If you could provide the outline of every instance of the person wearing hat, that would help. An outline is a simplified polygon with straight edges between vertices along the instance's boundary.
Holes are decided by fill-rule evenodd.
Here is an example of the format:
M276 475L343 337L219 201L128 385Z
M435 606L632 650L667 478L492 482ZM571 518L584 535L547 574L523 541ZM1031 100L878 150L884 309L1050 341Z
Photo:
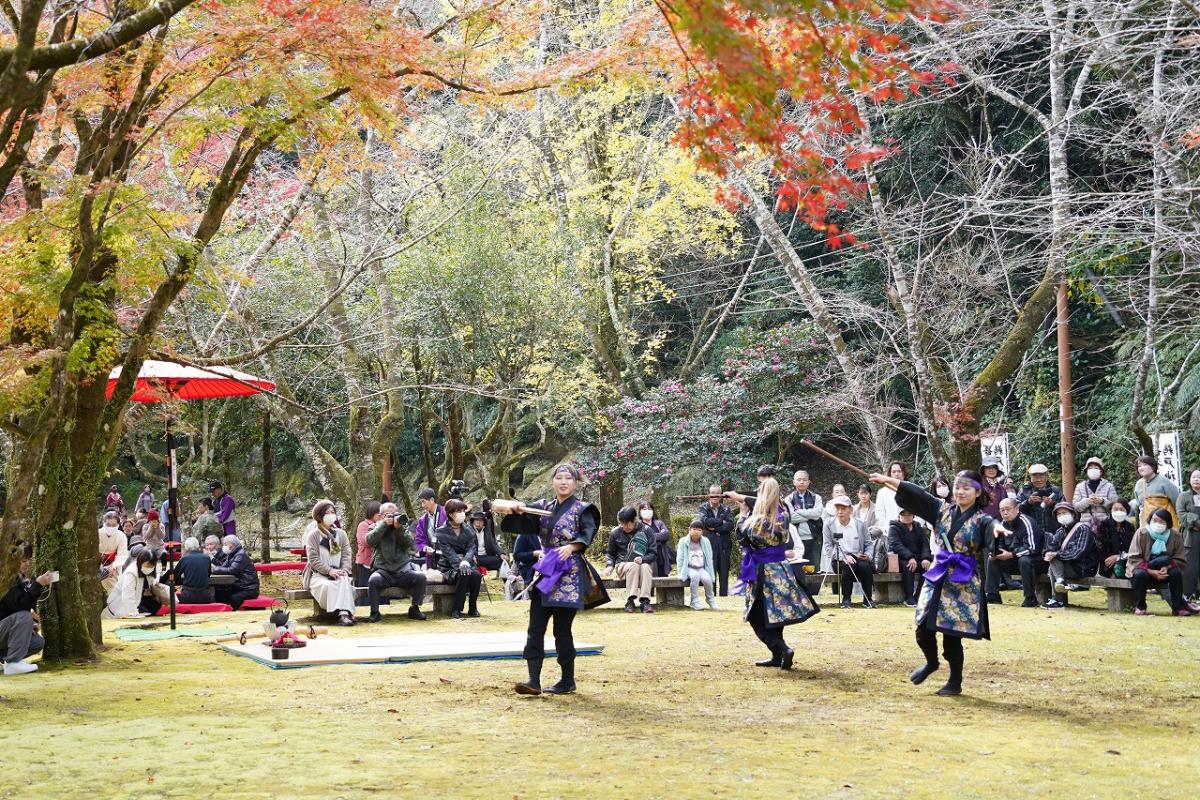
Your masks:
M1088 459L1085 465L1086 478L1075 486L1073 498L1074 509L1093 531L1098 531L1100 526L1109 516L1109 510L1118 495L1114 485L1106 480L1104 466L1100 458L1093 456Z
M213 511L218 521L223 527L225 536L236 535L236 521L234 516L236 504L235 500L226 491L222 483L214 481L209 487L213 505Z
M1036 463L1027 468L1030 482L1023 487L1017 498L1018 505L1021 512L1033 518L1043 531L1054 531L1057 527L1054 508L1065 499L1061 489L1050 482L1048 469L1044 464Z
M1004 472L1000 460L994 456L988 456L981 461L980 472L984 479L984 485L991 497L991 502L985 510L994 519L1000 519L999 508L1000 501L1011 495L1015 496L1016 490Z
M152 510L147 513L147 520L141 532L142 544L149 549L156 557L165 551L165 531L161 524L160 517L157 511Z
M849 608L853 583L858 582L862 587L864 597L863 608L874 608L873 595L873 582L874 566L872 556L874 544L866 524L852 514L852 504L850 498L844 495L836 495L829 502L834 508L834 518L826 521L823 530L824 558L832 564L837 563L842 600L841 608Z
M471 527L476 537L476 558L478 565L498 574L502 564L508 561L508 557L504 553L495 535L490 513L478 508L470 514Z
M1042 608L1054 609L1066 607L1066 592L1082 590L1081 586L1066 583L1067 578L1076 579L1095 576L1099 564L1099 553L1093 529L1085 522L1081 520L1073 505L1064 501L1056 504L1054 510L1057 527L1046 536L1044 560L1048 563L1048 573L1052 582L1054 595Z
M1152 587L1162 588L1169 587L1168 598L1174 614L1178 616L1190 616L1193 612L1184 599L1182 588L1182 575L1186 567L1186 557L1181 536L1178 531L1170 527L1172 518L1168 509L1156 508L1148 516L1148 522L1135 533L1128 556L1126 572L1132 582L1134 594L1135 615L1142 616L1147 615L1146 600L1147 590Z

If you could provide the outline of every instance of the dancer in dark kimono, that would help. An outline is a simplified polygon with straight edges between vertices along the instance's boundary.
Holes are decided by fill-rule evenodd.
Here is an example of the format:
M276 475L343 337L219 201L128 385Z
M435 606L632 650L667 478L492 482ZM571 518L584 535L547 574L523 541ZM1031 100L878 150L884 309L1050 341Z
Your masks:
M752 514L740 521L737 531L743 552L740 579L747 584L745 619L752 627L756 635L771 651L772 658L756 662L757 666L791 669L795 652L784 641L783 627L802 622L820 611L804 584L797 580L788 562L787 550L790 540L789 515L780 502L779 483L772 477L766 477L760 484Z
M584 608L585 600L596 583L596 575L583 558L583 553L591 543L598 529L600 517L597 507L574 497L580 480L579 470L568 464L561 464L553 471L552 484L555 496L553 500L542 500L525 506L552 512L549 516L535 516L517 511L504 517L500 526L505 533L537 535L542 548L534 553L539 560L550 550L557 549L559 558L570 564L548 597L536 588L530 589L530 617L523 657L528 665L528 680L515 686L517 693L529 695L570 693L576 690L574 671L575 653L572 625L577 612ZM544 639L548 624L552 620L558 662L562 671L561 681L542 690L540 679L545 654Z
M950 666L949 680L936 694L944 696L961 695L964 655L962 638L990 639L990 634L983 578L987 558L993 551L995 521L983 510L991 501L981 475L973 471L962 471L955 476L950 501L943 501L914 484L876 473L870 476L871 482L894 489L898 506L934 523L935 560L924 576L925 580L916 609L916 639L927 661L910 675L912 682L918 685L939 668L936 633L942 632L943 655Z

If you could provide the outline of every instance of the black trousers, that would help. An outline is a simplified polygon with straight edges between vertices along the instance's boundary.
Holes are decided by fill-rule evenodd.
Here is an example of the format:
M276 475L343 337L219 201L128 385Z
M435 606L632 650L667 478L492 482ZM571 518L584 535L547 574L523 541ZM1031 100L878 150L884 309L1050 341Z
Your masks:
M910 572L907 567L906 562L900 562L900 568L901 582L906 601L915 601L918 593L923 583L923 569L918 565L916 572Z
M492 555L478 555L477 560L478 564L493 573L498 572L503 561L502 556Z
M151 594L143 594L138 607L138 610L143 613L152 616L156 614L162 606L161 602Z
M728 596L728 581L732 548L732 536L728 534L719 534L705 533L709 541L713 554L717 593L721 596Z
M873 599L873 564L869 561L864 561L856 559L853 568L844 561L839 561L839 583L843 601L848 601L851 597L854 579L856 578L863 588L865 598L869 600Z
M182 587L178 598L178 602L188 604L205 604L214 602L215 596L213 588L207 586L203 588Z
M382 601L381 594L384 589L396 587L407 589L410 594L412 607L419 607L423 601L427 583L427 579L424 573L417 571L394 572L377 568L370 576L367 582L369 602L372 614L378 613L379 607Z
M482 575L473 569L467 574L454 573L455 602L454 610L460 612L464 611L464 604L469 594L469 611L477 611L477 601L481 585Z
M1020 574L1022 581L1022 588L1025 599L1037 600L1034 588L1034 574L1047 574L1048 564L1041 556L1027 555L1013 559L999 560L989 557L986 569L986 592L990 594L1000 593L1000 574Z
M553 619L553 631L558 663L563 667L573 666L576 653L573 637L572 625L579 609L573 608L543 606L541 593L535 589L531 591L530 618L527 630L527 639L522 655L523 659L540 661L545 658L544 639L548 625Z
M249 599L255 599L258 595L258 589L240 589L230 586L219 586L214 588L215 602L226 603L236 610L240 609L242 603Z
M774 656L780 656L788 649L781 626L767 627L765 604L760 593L756 591L756 595L751 607L748 620L755 634L763 644L767 646Z
M949 683L955 685L961 685L962 673L964 661L964 651L961 637L942 633L942 653L950 667ZM926 659L929 664L937 664L937 633L922 624L916 631L916 640Z
M1170 588L1170 596L1169 601L1173 611L1177 611L1186 606L1182 589L1183 580L1181 571L1177 568L1173 567L1168 570L1168 577L1166 581L1159 581L1152 579L1147 571L1142 569L1135 570L1130 578L1133 586L1135 608L1145 610L1147 590L1152 587L1159 588L1166 586Z

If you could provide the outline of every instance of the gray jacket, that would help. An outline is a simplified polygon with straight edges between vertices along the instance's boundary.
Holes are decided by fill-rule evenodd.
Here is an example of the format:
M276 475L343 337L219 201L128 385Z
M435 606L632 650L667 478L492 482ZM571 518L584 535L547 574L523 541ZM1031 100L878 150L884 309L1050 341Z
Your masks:
M824 553L832 561L836 560L834 535L841 534L840 544L843 555L852 556L864 555L873 556L874 552L874 543L865 524L860 520L852 516L844 532L835 518L826 520L823 529Z
M1113 502L1119 498L1114 485L1105 479L1100 478L1095 492L1090 491L1086 480L1081 482L1076 486L1073 497L1073 505L1076 511L1081 517L1081 521L1088 523L1095 531L1101 522L1109 518L1109 510ZM1090 504L1090 497L1094 494L1104 499L1101 505Z

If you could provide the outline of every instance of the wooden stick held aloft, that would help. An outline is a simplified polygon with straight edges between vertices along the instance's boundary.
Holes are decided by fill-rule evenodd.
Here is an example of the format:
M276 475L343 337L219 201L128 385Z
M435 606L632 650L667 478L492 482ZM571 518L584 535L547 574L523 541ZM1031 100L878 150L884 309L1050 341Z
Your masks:
M492 510L498 513L505 514L518 512L538 516L551 517L551 512L547 510L529 507L517 500L496 499L492 501Z
M865 478L870 478L870 473L850 463L839 457L832 454L816 445L807 439L803 439L800 443L814 452Z

